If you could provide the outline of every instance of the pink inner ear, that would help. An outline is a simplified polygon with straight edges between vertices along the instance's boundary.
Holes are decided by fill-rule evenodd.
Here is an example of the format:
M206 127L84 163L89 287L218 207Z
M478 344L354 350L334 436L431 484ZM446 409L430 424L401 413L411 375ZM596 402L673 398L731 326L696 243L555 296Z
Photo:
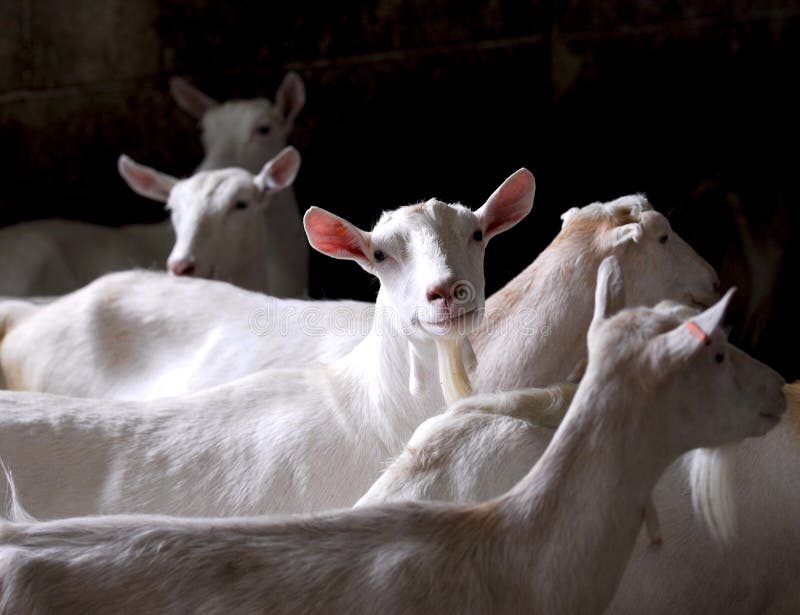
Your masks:
M269 173L276 187L284 187L292 182L299 166L299 155L295 149L288 149L280 153L271 163Z
M357 236L358 231L331 214L320 212L310 212L305 219L305 225L310 240L316 249L324 253L335 256L349 255L354 258L366 258L362 248L361 238Z
M127 171L131 178L142 190L154 192L158 191L158 183L155 177L145 170L132 166L128 166Z
M163 202L167 201L176 180L147 167L140 165L129 159L121 157L119 163L119 170L125 180L134 191L145 197Z
M507 229L514 225L526 216L531 209L535 187L535 181L532 174L525 169L521 169L508 178L494 193L485 207L484 220L487 237Z
M523 199L515 201L507 201L501 204L496 204L487 212L486 221L486 233L490 235L498 231L507 229L518 222L527 215L529 210Z

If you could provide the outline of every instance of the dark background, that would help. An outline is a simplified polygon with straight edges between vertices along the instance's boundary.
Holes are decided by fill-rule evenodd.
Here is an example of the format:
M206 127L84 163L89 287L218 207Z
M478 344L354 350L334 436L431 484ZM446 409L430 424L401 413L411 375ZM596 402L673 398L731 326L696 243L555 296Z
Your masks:
M121 152L177 176L189 173L202 157L196 125L169 97L168 77L182 74L216 99L273 95L285 71L297 70L306 82L307 104L298 119L292 140L304 157L295 189L301 206L320 205L368 228L382 210L433 196L477 207L513 171L525 165L538 177L534 212L522 225L492 243L487 258L488 293L494 291L529 263L557 232L564 209L643 190L688 241L719 270L724 284L740 287L733 335L742 345L792 378L800 376L796 359L798 302L792 295L798 258L797 161L800 4L791 1L539 2L427 0L317 3L178 0L4 0L0 5L0 178L0 225L51 215L115 224L162 218L159 205L132 195L117 175L115 161ZM354 265L312 257L312 295L373 299L376 285Z

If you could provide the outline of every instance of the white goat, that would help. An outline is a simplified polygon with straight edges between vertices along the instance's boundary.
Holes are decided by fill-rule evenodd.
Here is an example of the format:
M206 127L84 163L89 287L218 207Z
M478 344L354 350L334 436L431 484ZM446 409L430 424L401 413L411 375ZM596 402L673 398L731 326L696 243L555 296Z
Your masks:
M163 268L176 235L170 222L110 227L60 219L48 219L19 223L0 230L0 296L60 295L83 286L104 273L138 267ZM198 170L228 167L244 167L254 175L284 147L295 116L302 107L305 97L302 81L295 73L289 73L279 89L274 106L268 100L232 101L207 110L203 135L206 155ZM274 200L269 208L260 208L260 219L250 230L249 242L253 241L253 232L259 232L260 252L267 256L256 262L269 273L269 286L265 286L263 275L252 288L282 296L303 296L307 289L308 249L293 193L289 191ZM158 200L165 200L164 189L176 180L159 174L153 186ZM185 92L192 87L185 84L172 90ZM231 245L224 245L221 255L231 254ZM127 169L136 170L136 166L123 164ZM266 128L270 134L260 134Z
M173 78L170 82L172 94L182 108L200 121L205 157L196 171L233 167L241 167L256 175L266 162L285 146L293 128L295 119L305 103L305 86L298 73L288 72L276 92L274 104L265 98L231 101L219 103L181 78ZM269 286L247 287L281 297L299 297L307 294L309 249L302 226L300 213L293 190L287 190L273 200L270 208L262 212L264 221L255 228L263 231L263 246L268 258L258 264L267 267Z
M218 102L183 79L178 77L170 79L170 89L179 106L200 122L205 156L197 170L210 170L235 166L257 173L266 161L285 146L294 126L294 121L304 105L306 97L304 83L296 72L288 72L276 92L274 103L264 98Z
M265 238L265 217L281 192L293 183L300 166L300 155L294 147L287 147L266 163L257 175L238 168L201 171L182 181L136 163L123 155L119 161L119 171L133 190L143 196L167 203L172 218L162 224L174 230L174 245L166 262L170 272L178 276L195 276L223 280L245 288L271 293L276 291L271 277L275 265L295 268L289 254L275 255Z
M10 335L0 346L0 376L6 375L9 388L39 390L40 383L49 392L79 397L125 399L149 399L187 394L230 382L262 369L306 366L329 363L344 356L360 343L372 327L374 304L351 301L309 301L274 298L216 281L170 276L157 272L135 270L106 275L78 291L59 299L43 312L27 301L0 301L0 340L5 326ZM61 376L73 371L72 386L61 387ZM58 350L70 351L67 365ZM308 335L315 343L297 343ZM41 342L38 353L26 350ZM79 337L88 343L72 344ZM56 336L41 339L48 331ZM167 312L176 319L160 317ZM92 371L95 377L82 377Z
M394 460L356 504L362 506L394 501L415 500L435 500L465 503L476 503L496 497L510 489L521 480L544 452L572 401L577 384L561 383L545 388L534 388L472 396L453 404L445 411L428 419L417 428L401 454Z
M645 537L639 539L612 606L605 611L608 615L691 613L790 613L800 609L800 592L795 581L800 565L796 519L800 509L800 445L798 428L799 403L792 416L766 437L708 454L696 451L673 463L656 486L654 502L659 514L659 531L665 541L654 551ZM448 411L427 420L418 427L403 453L389 467L355 506L410 500L442 500L469 503L496 497L514 485L542 455L554 435L564 404L570 397L569 384L542 390L532 389L471 397L451 406ZM727 355L718 353L731 371L757 363L737 349L728 346ZM690 318L697 310L664 302L655 307L654 311ZM725 544L713 544L713 535L732 536ZM734 392L752 384L743 377L735 383ZM700 512L712 532L707 531L692 510ZM756 411L762 408L763 400L748 398ZM691 498L685 487L688 480L693 490ZM737 510L736 532L731 523ZM765 531L764 519L769 519L769 531ZM764 391L765 400L771 397L770 389Z
M796 403L779 425L763 438L749 440L724 448L723 469L730 475L722 485L706 484L707 490L728 486L729 507L736 513L735 534L724 544L717 543L694 513L694 501L687 494L686 468L681 462L670 465L653 492L664 541L659 549L647 549L645 540L640 538L614 600L606 612L612 615L629 615L644 611L654 615L723 613L727 615L783 614L800 613L800 589L796 580L800 567L800 457L800 405ZM733 390L738 393L747 382L737 381Z
M524 168L507 179L477 212L433 200L385 214L370 234L327 212L313 208L306 213L305 224L311 245L332 257L352 259L381 280L372 331L351 353L331 365L305 369L266 370L226 385L190 396L138 402L74 399L27 393L0 393L0 457L13 472L21 495L33 514L46 517L99 512L157 512L196 515L227 515L310 510L352 505L374 480L384 460L400 451L416 426L444 406L436 346L452 336L465 336L479 323L484 303L483 257L487 240L517 223L531 210L534 193L534 177Z
M498 496L509 489L521 479L544 452L570 403L575 389L575 384L563 383L543 389L525 389L470 397L452 405L448 410L427 420L418 427L401 454L389 466L355 506L362 506L391 501L414 500L436 500L466 502L478 502ZM721 457L714 460L715 456L694 455L687 459L686 469L692 476L722 468ZM731 523L728 511L703 505L711 530L725 536ZM697 314L699 310L665 300L652 309L688 319ZM729 292L724 303L726 307L733 292ZM704 483L711 479L706 477L698 481ZM730 352L741 354L737 349Z
M490 298L482 327L471 338L478 361L473 383L476 391L489 392L547 385L565 380L575 365L586 358L585 336L592 316L592 289L598 266L607 256L616 255L626 273L628 306L650 305L668 299L705 307L711 305L717 298L718 277L714 271L670 226L667 218L654 210L643 195L630 195L605 203L595 203L582 208L572 208L563 215L563 230L531 265Z
M0 366L11 388L90 397L149 398L195 391L227 382L264 368L305 365L317 361L328 362L349 352L370 330L358 323L371 320L372 304L353 302L285 302L243 292L217 283L198 280L196 284L173 284L155 274L128 272L106 277L50 306L25 310L24 316L16 304L0 303L0 319L7 313L7 333L0 346ZM601 259L615 253L627 269L629 305L652 304L663 298L697 301L710 306L715 297L716 274L669 226L669 222L640 196L629 196L604 204L597 203L566 213L562 231L529 267L487 301L487 321L471 337L480 357L475 376L482 391L547 385L566 378L574 365L586 356L584 335L591 317L593 279Z
M59 219L46 219L19 223L0 229L0 296L49 296L67 293L110 271L129 269L134 266L145 267L163 267L174 235L170 224L136 224L112 227Z
M694 336L685 323L658 310L642 308L614 314L621 304L619 270L610 262L600 268L595 315L589 334L589 365L570 410L542 459L516 487L498 499L472 506L437 503L401 503L328 513L309 518L275 520L253 519L193 520L140 516L87 518L48 522L5 523L0 530L0 606L11 612L34 612L55 606L75 612L96 611L118 612L134 606L141 612L258 613L600 613L611 600L641 526L642 507L664 468L685 450L700 446L712 446L768 432L785 408L779 378L770 370L746 357L732 365L724 334L718 327L725 310L721 302L693 320L711 338L710 346Z

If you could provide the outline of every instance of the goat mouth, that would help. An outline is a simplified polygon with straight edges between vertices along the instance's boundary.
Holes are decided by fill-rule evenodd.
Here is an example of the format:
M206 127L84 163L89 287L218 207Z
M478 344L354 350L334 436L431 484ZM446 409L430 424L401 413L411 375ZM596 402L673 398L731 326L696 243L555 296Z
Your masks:
M759 416L769 421L774 423L778 423L781 419L782 418L782 414L777 414L765 413L761 412L763 413L759 413Z
M477 307L467 311L449 315L437 320L421 320L420 322L425 325L439 327L446 326L457 323L476 313Z

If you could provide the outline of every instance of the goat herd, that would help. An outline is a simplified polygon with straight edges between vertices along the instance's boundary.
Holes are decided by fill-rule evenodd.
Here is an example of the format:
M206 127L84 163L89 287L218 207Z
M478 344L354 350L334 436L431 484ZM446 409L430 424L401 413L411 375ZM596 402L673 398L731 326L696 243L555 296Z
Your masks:
M0 314L0 423L0 454L6 473L7 520L0 521L0 611L7 613L485 613L743 614L800 612L800 436L794 384L729 344L721 326L732 291L719 298L717 274L639 194L568 210L554 242L502 290L484 299L483 259L488 241L529 215L536 182L525 168L510 175L477 211L434 199L386 212L370 232L315 206L301 219L291 189L301 158L285 141L306 97L301 79L289 73L275 99L217 103L182 80L171 83L178 102L201 120L206 157L195 174L180 181L121 156L118 171L137 193L168 203L172 223L109 228L55 220L20 224L0 231L0 253L15 263L1 275ZM381 282L375 303L306 300L308 258L309 245L325 255L354 261ZM136 269L161 263L171 275Z

